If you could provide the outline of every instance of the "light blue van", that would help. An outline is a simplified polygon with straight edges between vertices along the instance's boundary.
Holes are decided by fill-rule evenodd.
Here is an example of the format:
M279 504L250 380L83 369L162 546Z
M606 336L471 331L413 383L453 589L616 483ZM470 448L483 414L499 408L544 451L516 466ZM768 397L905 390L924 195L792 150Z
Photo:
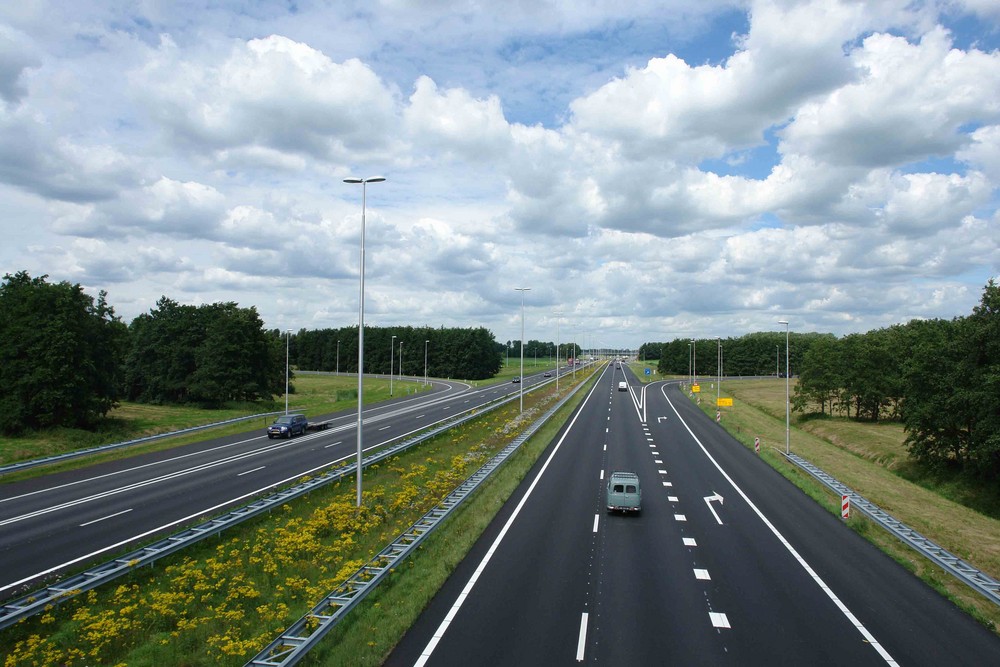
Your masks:
M616 471L610 475L607 485L606 505L609 513L618 511L626 513L631 512L639 513L641 509L641 485L638 477L634 472Z

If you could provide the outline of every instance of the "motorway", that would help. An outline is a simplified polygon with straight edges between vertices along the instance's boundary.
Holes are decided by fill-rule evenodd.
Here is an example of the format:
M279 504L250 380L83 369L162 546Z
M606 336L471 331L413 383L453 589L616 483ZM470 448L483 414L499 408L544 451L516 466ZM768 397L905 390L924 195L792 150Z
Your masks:
M583 663L613 665L1000 665L1000 640L812 501L694 406L675 384L659 382L643 386L629 372L609 366L568 423L387 660L386 665L571 665ZM604 479L614 470L635 470L643 485L643 508L639 516L608 515L604 510ZM630 383L627 393L615 390L623 376Z
M45 585L69 570L105 560L132 544L169 534L201 518L221 514L279 486L357 456L357 410L322 416L309 415L311 420L333 419L331 428L284 440L268 440L263 428L166 450L0 485L0 601ZM363 443L365 454L449 418L520 391L517 384L496 383L474 388L465 383L434 380L434 389L365 407ZM525 391L534 384L552 381L539 375L525 376ZM408 382L399 382L401 392Z

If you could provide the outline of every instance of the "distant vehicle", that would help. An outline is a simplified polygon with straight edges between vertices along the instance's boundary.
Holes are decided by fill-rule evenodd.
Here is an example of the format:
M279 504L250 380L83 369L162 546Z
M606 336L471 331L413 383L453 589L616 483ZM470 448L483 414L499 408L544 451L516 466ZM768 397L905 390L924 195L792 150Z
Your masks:
M547 378L552 376L552 373L547 371L543 374L545 375L543 376Z
M621 380L618 384L618 391L627 391L628 387L627 382Z
M638 477L634 472L622 471L615 471L610 475L607 486L606 505L608 512L641 512L641 485Z
M280 415L267 429L267 434L270 440L276 437L289 438L297 434L305 434L308 424L307 418L301 414Z
M519 377L515 377L512 379L512 383L520 383L521 381L520 377L518 376Z

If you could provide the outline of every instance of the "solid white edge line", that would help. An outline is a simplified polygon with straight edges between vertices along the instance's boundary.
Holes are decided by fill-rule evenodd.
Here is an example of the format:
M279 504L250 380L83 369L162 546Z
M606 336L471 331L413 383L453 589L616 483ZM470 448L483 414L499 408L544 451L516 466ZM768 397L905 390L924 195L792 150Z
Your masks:
M844 615L889 665L898 666L898 664L859 620L853 614L770 521L749 498L707 450L681 416L671 400L666 396L665 385L660 388L662 394L685 428L711 462L773 534L810 576Z
M542 477L572 429L579 415L583 413L583 408L593 395L599 383L595 383L556 445L535 477L503 527L480 562L453 605L446 617L439 626L432 639L425 647L414 665L420 667L426 663L435 649L439 639L443 637L451 621L456 615L490 561Z
M581 619L576 657L576 662L581 662L584 660L586 640L586 637L589 615L586 611L581 615Z

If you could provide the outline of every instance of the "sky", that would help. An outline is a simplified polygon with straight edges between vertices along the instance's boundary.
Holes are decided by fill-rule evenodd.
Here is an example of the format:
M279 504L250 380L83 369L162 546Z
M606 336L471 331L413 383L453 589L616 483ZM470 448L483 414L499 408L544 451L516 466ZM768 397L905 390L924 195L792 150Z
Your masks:
M828 332L842 336L921 319L970 315L987 281L1000 275L1000 4L994 0L649 1L519 0L229 1L24 0L0 5L0 275L22 271L80 285L95 298L101 289L124 322L151 310L162 296L184 304L231 302L257 309L267 329L296 330L357 326L364 213L365 323L370 326L487 327L499 341L515 340L524 339L574 341L587 348L635 348L645 342L737 336L763 331ZM344 178L386 178L363 187Z

